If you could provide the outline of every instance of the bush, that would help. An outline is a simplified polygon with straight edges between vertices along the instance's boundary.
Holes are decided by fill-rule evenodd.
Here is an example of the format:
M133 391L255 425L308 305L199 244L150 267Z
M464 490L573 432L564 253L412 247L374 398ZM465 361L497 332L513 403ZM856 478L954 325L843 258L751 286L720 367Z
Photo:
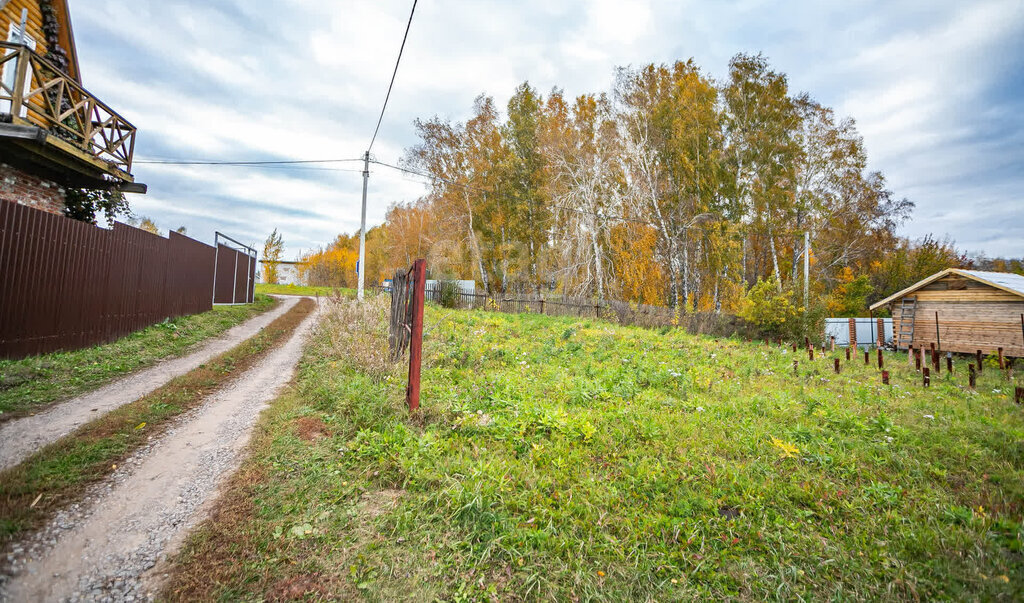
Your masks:
M738 315L756 329L758 335L765 338L781 337L792 340L800 339L807 335L816 337L822 333L826 308L820 304L814 304L808 308L800 307L793 301L794 295L792 290L782 289L775 278L761 280L747 292L741 301Z
M449 308L454 308L459 307L459 303L461 298L461 289L458 282L453 280L442 280L438 282L437 297L437 301L442 307Z

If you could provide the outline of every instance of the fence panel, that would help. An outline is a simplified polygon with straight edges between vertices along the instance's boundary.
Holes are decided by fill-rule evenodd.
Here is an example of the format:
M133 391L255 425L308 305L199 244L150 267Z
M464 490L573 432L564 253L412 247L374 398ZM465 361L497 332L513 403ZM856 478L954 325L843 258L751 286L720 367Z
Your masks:
M0 202L0 358L15 358L59 350L74 349L107 342L168 318L205 311L212 307L215 248L172 232L167 239L117 222L109 230L7 201ZM256 262L243 262L241 272L226 275L228 293L237 281L239 301L251 301ZM232 262L237 251L228 248Z

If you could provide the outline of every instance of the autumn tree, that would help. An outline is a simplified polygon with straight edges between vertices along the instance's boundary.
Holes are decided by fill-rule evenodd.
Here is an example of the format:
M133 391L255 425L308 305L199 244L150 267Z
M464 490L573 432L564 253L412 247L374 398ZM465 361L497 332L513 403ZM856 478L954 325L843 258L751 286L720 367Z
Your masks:
M263 249L263 282L271 284L277 284L278 280L278 263L281 259L283 252L283 238L276 228L275 228L265 241Z

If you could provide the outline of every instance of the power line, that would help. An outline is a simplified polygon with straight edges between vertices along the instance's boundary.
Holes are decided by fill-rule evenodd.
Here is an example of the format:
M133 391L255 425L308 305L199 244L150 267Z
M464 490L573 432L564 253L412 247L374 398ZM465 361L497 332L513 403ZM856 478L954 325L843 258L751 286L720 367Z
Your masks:
M417 0L413 0L413 4L402 41L392 76L381 112L371 141L367 149L367 153L371 151L379 130L388 102L397 73L397 72L411 24L417 3Z
M361 158L347 158L345 159L324 159L302 160L274 160L252 161L228 161L206 160L179 160L145 159L137 160L132 163L136 164L173 165L214 165L237 166L284 165L307 164L337 163L359 161L364 160Z

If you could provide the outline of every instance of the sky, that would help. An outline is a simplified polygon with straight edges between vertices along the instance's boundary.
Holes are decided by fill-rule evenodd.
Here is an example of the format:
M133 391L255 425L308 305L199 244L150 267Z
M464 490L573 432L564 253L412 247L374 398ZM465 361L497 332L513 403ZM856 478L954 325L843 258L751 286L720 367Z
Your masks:
M791 93L804 92L856 121L867 147L870 169L883 171L894 193L917 204L911 220L901 229L904 236L949 235L959 248L994 256L1024 257L1024 0L856 0L807 2L651 0L419 0L388 107L371 156L394 165L417 140L412 121L434 117L465 121L476 96L485 92L503 107L516 86L525 80L544 94L557 85L567 96L611 90L615 67L694 59L711 78L725 79L730 58L738 53L763 53L775 69L788 75ZM215 229L260 248L273 227L283 234L287 259L328 243L339 233L358 231L362 187L361 162L307 165L300 169L146 164L142 160L271 160L358 159L366 151L379 115L411 7L411 0L74 0L71 10L84 86L138 127L133 174L150 188L148 194L128 196L136 216L150 216L164 231L184 225L195 239L212 242ZM367 224L380 224L392 203L413 201L426 191L421 179L371 164Z

